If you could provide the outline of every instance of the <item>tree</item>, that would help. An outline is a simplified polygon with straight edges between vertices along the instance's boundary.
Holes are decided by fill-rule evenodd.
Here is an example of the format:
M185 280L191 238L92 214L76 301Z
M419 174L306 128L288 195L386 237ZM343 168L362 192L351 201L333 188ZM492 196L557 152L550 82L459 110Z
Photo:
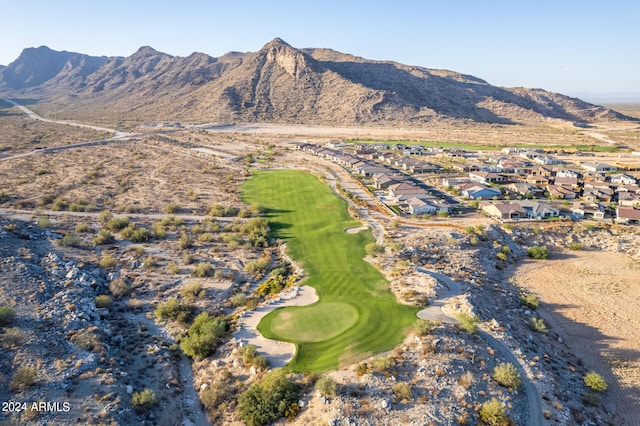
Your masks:
M294 383L288 380L282 370L274 370L263 377L262 381L251 385L248 389L239 396L237 409L240 417L248 426L257 426L262 425L282 417L295 411L294 405L297 406L298 396L298 386Z

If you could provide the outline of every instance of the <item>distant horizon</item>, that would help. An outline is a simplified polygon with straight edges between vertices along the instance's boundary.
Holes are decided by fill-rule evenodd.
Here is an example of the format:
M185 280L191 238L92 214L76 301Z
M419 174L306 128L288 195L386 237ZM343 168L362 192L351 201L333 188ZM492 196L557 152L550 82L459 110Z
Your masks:
M144 45L174 56L186 56L197 51L216 58L230 51L255 52L272 39L279 37L296 48L327 48L372 60L385 60L432 69L444 69L478 77L495 86L537 88L569 95L587 93L599 98L612 92L640 99L639 55L634 54L640 42L636 19L640 14L640 2L613 0L604 3L593 0L540 1L533 4L518 4L505 0L482 2L462 0L453 4L429 1L417 3L401 0L392 3L327 0L321 3L302 4L288 0L273 3L250 0L218 3L195 0L179 6L142 0L134 2L117 0L104 4L87 4L73 0L56 2L33 0L29 2L8 2L3 8L4 15L10 18L0 28L3 46L0 50L0 65L10 65L25 48L45 45L54 50L76 52L96 56L128 56Z

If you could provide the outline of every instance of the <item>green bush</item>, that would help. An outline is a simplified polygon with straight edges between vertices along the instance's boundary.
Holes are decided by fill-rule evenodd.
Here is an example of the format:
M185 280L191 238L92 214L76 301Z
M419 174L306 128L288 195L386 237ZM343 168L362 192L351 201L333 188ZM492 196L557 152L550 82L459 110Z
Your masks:
M518 390L522 385L522 380L518 371L514 365L509 363L504 363L495 367L493 377L496 382L500 385L505 387L509 387Z
M182 249L187 249L192 247L193 245L193 241L192 239L185 230L182 230L180 234L179 243L179 247Z
M115 232L121 231L122 230L129 226L129 218L127 217L111 217L107 222L105 226L108 230Z
M479 415L481 420L483 424L493 426L509 426L511 422L509 418L506 413L505 405L495 398L492 399L484 403L481 408Z
M597 392L602 392L606 390L608 386L606 382L603 377L599 374L595 372L591 371L586 374L584 378L584 382L586 386L593 390Z
M125 228L120 231L121 237L129 240L135 243L147 242L150 237L150 233L147 229L143 228L139 228L133 223L129 223Z
M101 229L98 233L98 234L92 241L94 245L103 245L112 243L116 240L111 232L105 229Z
M478 317L465 312L460 312L455 316L459 323L458 326L463 330L469 333L474 334L477 332L479 319Z
M182 303L176 299L171 299L166 302L158 304L154 310L154 314L159 321L170 320L176 320L181 323L186 324L192 313L192 306Z
M38 218L37 225L40 228L50 228L52 225L52 223L50 219L46 217L43 216Z
M546 246L533 246L528 249L527 252L528 257L535 259L548 259L549 255L548 251Z
M166 207L165 209L166 213L171 214L178 213L180 209L180 207L174 202L170 202Z
M502 252L500 252L496 254L497 259L506 262L508 258L506 254Z
M573 250L578 251L583 250L583 246L580 242L576 241L572 241L569 246L570 249Z
M78 223L75 228L75 231L81 233L91 232L92 229L91 228L87 223L81 222L82 223Z
M134 407L135 411L139 414L149 411L152 407L158 403L157 397L154 391L147 388L142 391L138 392L134 392L132 396L132 404Z
M271 259L270 256L263 256L259 258L251 261L250 261L245 264L244 271L248 273L253 273L260 274L265 272L269 267L271 263Z
M195 359L202 359L208 357L214 352L221 340L229 330L229 323L221 317L214 317L205 312L203 312L195 318L186 335L180 341L180 346L183 352L188 356Z
M10 325L13 321L16 315L16 314L15 310L11 307L7 306L0 306L0 326L4 327Z
M76 247L79 245L79 241L77 237L72 234L68 233L65 233L65 234L61 239L57 241L57 244L62 247Z
M37 379L37 373L36 369L32 367L23 366L18 368L14 374L13 373L12 379L9 385L9 390L23 390L34 385Z
M383 245L379 245L374 242L366 244L365 247L365 253L368 255L376 256L381 255L385 253L385 248Z
M418 335L423 336L430 334L436 327L436 323L433 321L420 319L416 321L416 327Z
M549 331L548 330L544 321L542 318L531 318L529 321L529 326L531 330L541 333L546 333Z
M245 305L247 301L247 297L246 294L242 293L237 293L232 296L230 300L232 305L235 307L237 307Z
M197 299L205 296L206 292L202 287L201 283L197 282L192 282L183 287L180 291L180 294L183 299L189 302L192 302Z
M400 401L405 400L410 400L412 397L412 390L410 386L405 382L396 382L392 387L392 391L395 397Z
M171 261L167 263L167 270L172 274L179 274L180 272L180 267L173 261Z
M113 302L110 296L108 295L100 295L95 297L95 304L96 308L107 308L107 309L111 307Z
M297 415L298 388L296 384L288 380L281 370L275 370L265 375L261 381L253 384L244 392L238 398L237 410L240 417L248 426L257 426L266 424L284 416L290 417Z
M194 269L192 272L192 276L202 278L211 276L215 273L214 272L213 266L209 263L199 263Z
M528 308L532 310L536 310L538 308L539 304L539 300L535 294L531 293L526 293L520 296L520 305Z
M261 217L257 217L250 220L244 224L240 228L240 232L248 236L249 241L253 247L267 247L269 238L270 229L267 220Z
M331 377L327 376L322 376L316 381L315 386L315 390L321 394L327 397L332 397L336 395L337 388L337 384Z
M114 269L118 264L118 260L112 256L110 255L106 255L101 258L99 262L99 266L104 269Z
M24 338L24 333L20 328L16 327L5 328L1 340L1 344L2 348L7 349L11 349L19 346L23 342Z

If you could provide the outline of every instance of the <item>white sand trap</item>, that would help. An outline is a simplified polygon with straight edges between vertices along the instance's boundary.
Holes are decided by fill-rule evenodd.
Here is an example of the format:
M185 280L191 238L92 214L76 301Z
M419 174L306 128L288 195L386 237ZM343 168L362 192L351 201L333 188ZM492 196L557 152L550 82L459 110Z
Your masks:
M351 234L355 234L361 231L368 229L368 227L366 226L360 226L362 227L357 227L345 229L345 232Z
M314 303L319 300L314 288L308 286L296 287L282 293L276 298L252 311L244 313L240 318L239 321L242 326L235 335L236 339L255 346L258 352L262 354L269 360L271 368L280 368L284 366L292 359L295 354L295 345L291 343L268 339L262 336L257 330L257 325L264 316L275 309L287 306L304 306Z

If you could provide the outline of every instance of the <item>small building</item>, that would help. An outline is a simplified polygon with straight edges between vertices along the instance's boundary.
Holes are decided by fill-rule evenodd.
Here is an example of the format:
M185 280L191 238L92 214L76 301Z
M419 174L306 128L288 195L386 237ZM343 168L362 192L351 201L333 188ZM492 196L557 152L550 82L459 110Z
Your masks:
M482 171L469 172L469 179L486 184L503 182L507 179L503 175L496 173Z
M559 210L552 206L547 204L529 200L524 200L517 203L524 208L527 213L527 217L534 219L546 219L552 217L556 217L560 214Z
M518 204L506 203L493 203L485 204L481 209L492 217L499 220L516 220L527 217L527 213L525 209Z
M467 184L460 185L459 189L462 196L469 198L478 199L490 199L494 197L498 197L502 195L501 191L499 189L488 187L484 185L480 184L469 183Z
M598 162L586 162L581 164L582 168L588 171L599 173L608 173L617 171L617 167L609 164Z
M618 206L616 209L616 222L626 224L635 224L640 223L640 209L634 207L624 206Z

